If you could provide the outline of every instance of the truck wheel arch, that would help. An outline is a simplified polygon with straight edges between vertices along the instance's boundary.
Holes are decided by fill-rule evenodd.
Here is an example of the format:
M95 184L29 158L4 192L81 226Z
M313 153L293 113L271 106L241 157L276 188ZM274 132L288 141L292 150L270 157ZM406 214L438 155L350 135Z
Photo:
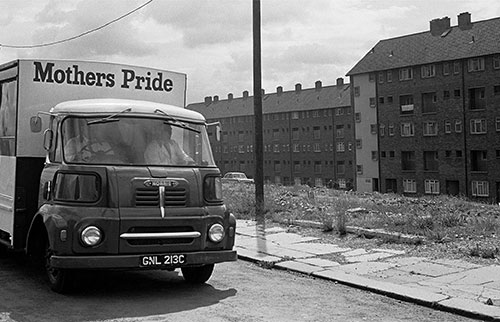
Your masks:
M26 243L26 254L32 256L37 256L43 253L43 248L44 246L42 242L42 238L48 238L49 234L47 233L47 229L45 225L43 215L41 214L37 214L32 221L28 233Z

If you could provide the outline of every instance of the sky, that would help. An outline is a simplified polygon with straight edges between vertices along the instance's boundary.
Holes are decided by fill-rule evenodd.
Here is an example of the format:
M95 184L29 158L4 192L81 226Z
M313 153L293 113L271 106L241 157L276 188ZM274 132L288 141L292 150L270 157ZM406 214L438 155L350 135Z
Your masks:
M169 70L187 74L187 104L202 102L206 96L217 96L224 100L230 92L237 98L246 90L253 96L253 51L252 0L154 0L138 11L97 31L56 45L23 49L11 48L7 46L33 46L68 39L102 26L150 1L148 0L0 0L0 64L21 58L58 59L111 62ZM321 80L324 86L333 85L340 76L348 83L347 72L380 40L426 31L432 19L449 16L452 26L457 25L457 15L463 12L471 12L472 22L500 17L500 0L261 0L261 30L262 88L268 93L276 92L276 87L282 86L285 91L294 89L296 83L301 83L303 88L312 88L317 80Z

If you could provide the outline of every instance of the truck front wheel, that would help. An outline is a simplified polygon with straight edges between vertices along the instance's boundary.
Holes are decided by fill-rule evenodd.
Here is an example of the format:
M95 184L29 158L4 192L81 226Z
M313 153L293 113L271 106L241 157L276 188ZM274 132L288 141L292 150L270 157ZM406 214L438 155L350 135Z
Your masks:
M196 267L185 267L181 268L182 273L185 280L189 283L198 284L202 284L204 283L210 278L214 268L214 264L207 264L209 265L205 265Z
M47 239L45 246L45 269L50 287L54 291L61 294L68 293L72 289L74 274L71 270L67 270L63 269L55 268L50 264L50 259L53 254L53 252L50 247L48 240Z

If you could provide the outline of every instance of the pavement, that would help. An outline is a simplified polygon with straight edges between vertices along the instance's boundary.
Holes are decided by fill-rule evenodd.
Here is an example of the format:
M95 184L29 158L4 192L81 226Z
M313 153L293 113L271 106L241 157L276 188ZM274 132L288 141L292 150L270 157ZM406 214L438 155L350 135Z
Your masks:
M256 262L265 267L293 271L363 289L395 298L478 319L490 321L500 321L500 265L483 266L459 260L437 259L405 256L404 251L386 248L370 249L340 247L334 244L319 243L316 237L306 237L292 233L281 227L274 227L263 230L258 228L255 221L238 220L237 225L235 246L239 259ZM339 262L326 259L324 257L344 259Z

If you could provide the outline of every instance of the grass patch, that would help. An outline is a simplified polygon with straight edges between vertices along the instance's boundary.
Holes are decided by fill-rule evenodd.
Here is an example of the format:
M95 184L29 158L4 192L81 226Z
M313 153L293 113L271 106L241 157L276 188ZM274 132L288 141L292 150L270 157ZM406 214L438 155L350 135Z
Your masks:
M443 243L460 238L478 238L500 234L500 209L498 205L492 205L471 202L461 198L443 196L412 198L391 194L347 192L322 188L311 188L307 186L289 186L266 185L264 189L265 199L265 218L269 220L291 222L297 220L304 220L320 222L326 231L335 231L344 235L346 226L355 226L371 229L383 229L387 231L413 235L423 236L430 240ZM223 188L223 194L226 205L239 219L255 219L255 196L254 185L233 183L224 183ZM471 254L496 254L497 250L482 251L480 241L477 248L469 250Z

